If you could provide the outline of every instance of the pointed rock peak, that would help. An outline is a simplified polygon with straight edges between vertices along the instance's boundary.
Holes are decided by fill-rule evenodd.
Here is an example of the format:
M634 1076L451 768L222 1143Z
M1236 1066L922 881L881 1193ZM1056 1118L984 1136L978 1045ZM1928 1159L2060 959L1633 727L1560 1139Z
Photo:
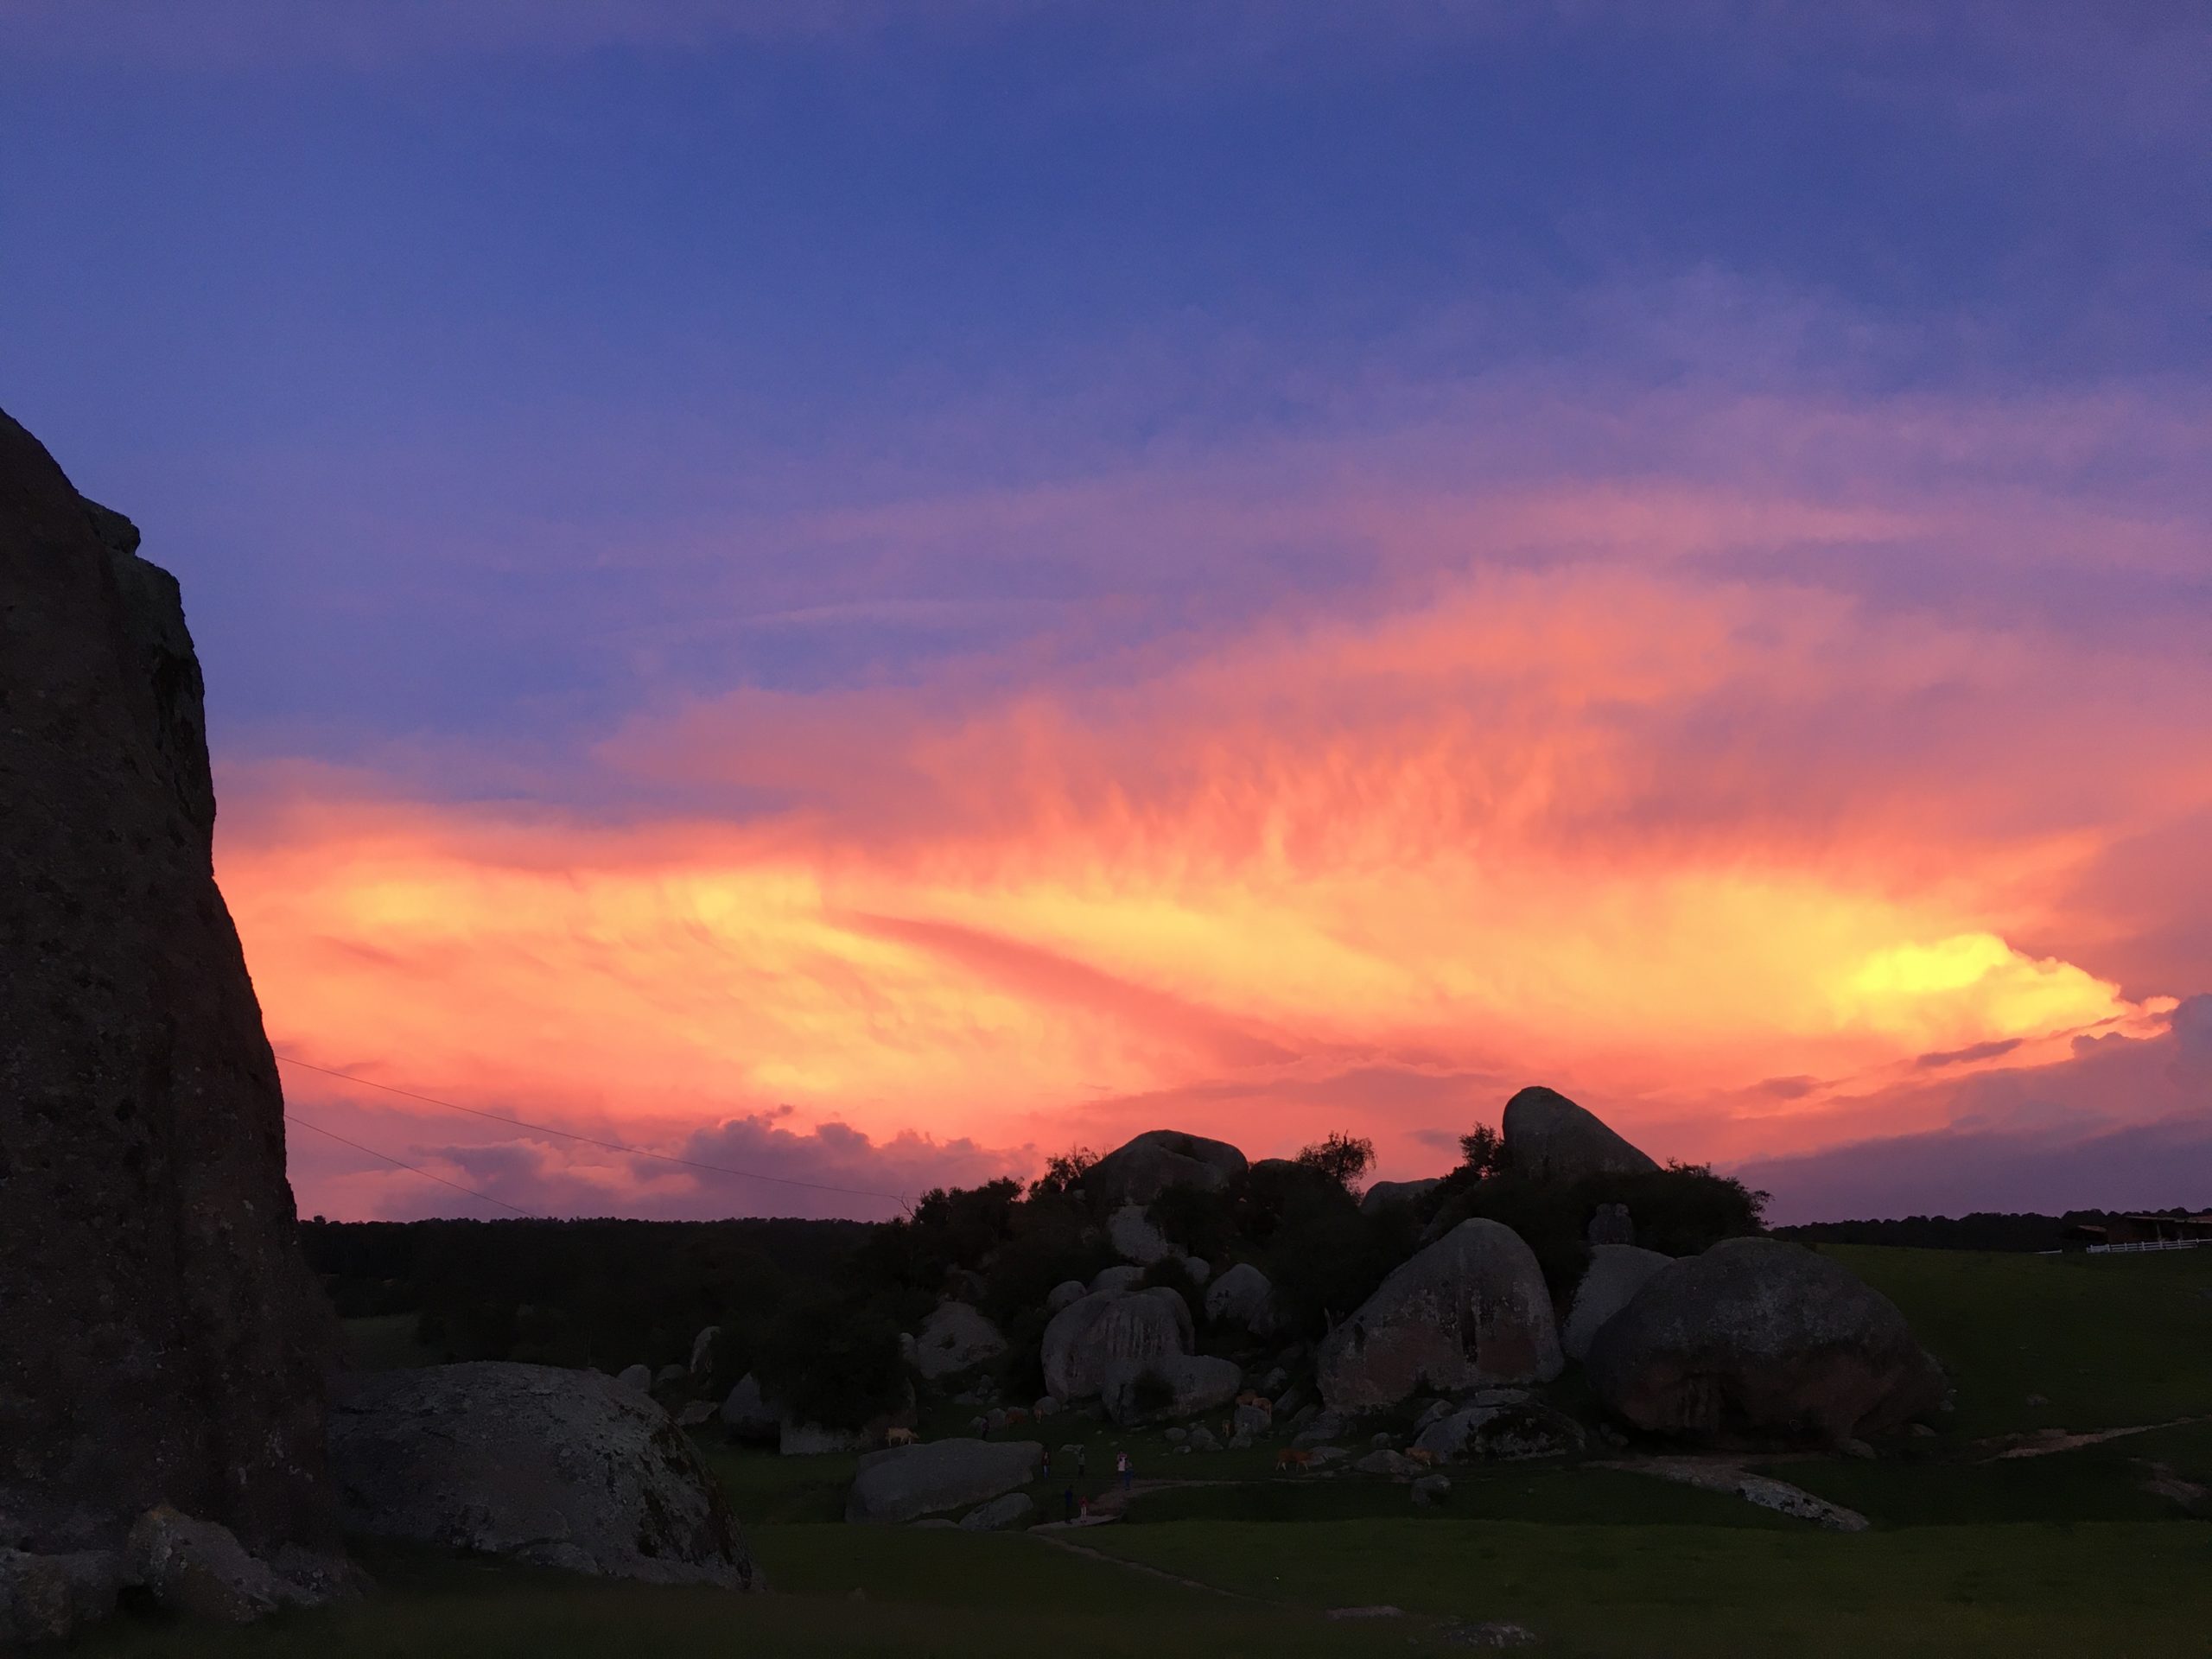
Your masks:
M1536 1179L1572 1181L1602 1173L1640 1173L1657 1170L1656 1161L1618 1135L1594 1114L1549 1087L1533 1085L1521 1090L1506 1103L1501 1130L1508 1167Z

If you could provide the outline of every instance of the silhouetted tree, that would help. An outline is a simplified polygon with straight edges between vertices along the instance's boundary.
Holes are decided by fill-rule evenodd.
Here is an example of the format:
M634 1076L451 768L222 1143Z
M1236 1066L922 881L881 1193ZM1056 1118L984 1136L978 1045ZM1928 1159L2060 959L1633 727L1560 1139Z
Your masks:
M1480 1124L1459 1138L1463 1169L1478 1180L1502 1172L1504 1166L1503 1145L1498 1131L1489 1125Z
M1076 1147L1065 1154L1053 1155L1048 1158L1046 1172L1030 1183L1027 1195L1032 1199L1064 1195L1080 1184L1083 1179L1099 1160L1099 1155L1088 1147Z
M1348 1192L1373 1165L1376 1152L1370 1139L1333 1131L1321 1141L1305 1147L1296 1154L1295 1162L1322 1173Z

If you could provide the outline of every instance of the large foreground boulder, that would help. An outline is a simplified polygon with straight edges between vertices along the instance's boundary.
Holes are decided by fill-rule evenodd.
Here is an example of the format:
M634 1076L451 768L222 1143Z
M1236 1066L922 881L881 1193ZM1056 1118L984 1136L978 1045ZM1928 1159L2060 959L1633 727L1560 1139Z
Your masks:
M329 1452L348 1530L502 1556L569 1571L662 1583L702 1583L740 1590L762 1587L735 1520L690 1444L661 1407L597 1373L491 1361L344 1377L333 1399Z
M1632 1174L1656 1171L1657 1163L1610 1128L1601 1119L1567 1097L1545 1086L1531 1086L1519 1090L1506 1104L1502 1122L1503 1147L1508 1167L1535 1179L1567 1183L1600 1174Z
M1188 1306L1176 1291L1164 1287L1147 1289L1094 1291L1053 1317L1042 1338L1042 1366L1048 1394L1061 1402L1108 1395L1144 1373L1157 1370L1164 1361L1190 1355L1194 1332Z
M1673 1262L1649 1279L1626 1306L1594 1333L1585 1368L1604 1404L1636 1427L1711 1441L1788 1440L1833 1444L1900 1426L1940 1403L1945 1381L1895 1305L1833 1261L1795 1244L1763 1237L1726 1240L1698 1256Z
M1110 1209L1129 1205L1146 1205L1169 1186L1192 1185L1209 1191L1219 1190L1249 1167L1243 1154L1231 1144L1175 1131L1158 1130L1141 1134L1103 1158L1085 1174L1082 1185L1088 1194Z
M160 1504L226 1526L249 1551L336 1547L335 1506L324 1474L322 1380L338 1335L298 1250L278 1077L236 931L212 873L214 801L205 734L201 677L175 579L136 555L139 534L126 518L83 499L33 436L0 413L0 1544L43 1554L119 1549L137 1516Z
M1004 1352L1007 1344L996 1325L978 1310L965 1302L950 1301L939 1304L925 1319L913 1343L910 1361L920 1376L931 1380L965 1371Z
M1594 1244L1590 1263L1576 1290L1561 1334L1561 1346L1569 1359L1584 1360L1599 1330L1623 1310L1651 1278L1672 1263L1672 1257L1630 1244Z
M1351 1413L1393 1406L1422 1389L1446 1394L1488 1384L1520 1382L1555 1378L1563 1366L1551 1301L1536 1258L1517 1235L1495 1220L1468 1219L1393 1271L1364 1305L1325 1338L1316 1357L1317 1381L1330 1409Z
M845 1519L851 1522L896 1523L953 1510L966 1510L1028 1484L1046 1455L1042 1443L954 1438L892 1448L862 1456L847 1500Z

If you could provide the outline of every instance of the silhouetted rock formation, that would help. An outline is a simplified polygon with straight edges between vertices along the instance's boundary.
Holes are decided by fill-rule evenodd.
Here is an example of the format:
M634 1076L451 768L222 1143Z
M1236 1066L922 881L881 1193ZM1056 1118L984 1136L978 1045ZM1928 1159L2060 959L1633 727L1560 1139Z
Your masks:
M1587 1109L1554 1090L1540 1085L1523 1088L1509 1100L1501 1122L1505 1162L1511 1170L1533 1179L1569 1182L1603 1173L1637 1174L1657 1170L1658 1165Z
M1128 1205L1145 1205L1170 1186L1188 1185L1218 1191L1249 1167L1243 1153L1229 1143L1176 1131L1157 1130L1142 1133L1102 1159L1084 1178L1084 1189L1109 1209Z
M125 518L83 499L32 435L0 413L0 1546L44 1553L120 1549L140 1516L159 1504L227 1527L256 1554L335 1545L335 1508L324 1476L322 1375L334 1329L297 1249L277 1076L238 938L212 874L213 794L197 666L174 579L134 556L138 534Z

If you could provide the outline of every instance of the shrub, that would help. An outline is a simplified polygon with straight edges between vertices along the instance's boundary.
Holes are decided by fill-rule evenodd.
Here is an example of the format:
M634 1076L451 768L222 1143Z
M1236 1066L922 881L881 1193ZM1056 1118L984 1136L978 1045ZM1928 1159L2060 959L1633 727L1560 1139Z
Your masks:
M1228 1250L1239 1231L1230 1189L1210 1190L1187 1185L1166 1187L1147 1208L1147 1219L1166 1236L1203 1260L1215 1260Z

